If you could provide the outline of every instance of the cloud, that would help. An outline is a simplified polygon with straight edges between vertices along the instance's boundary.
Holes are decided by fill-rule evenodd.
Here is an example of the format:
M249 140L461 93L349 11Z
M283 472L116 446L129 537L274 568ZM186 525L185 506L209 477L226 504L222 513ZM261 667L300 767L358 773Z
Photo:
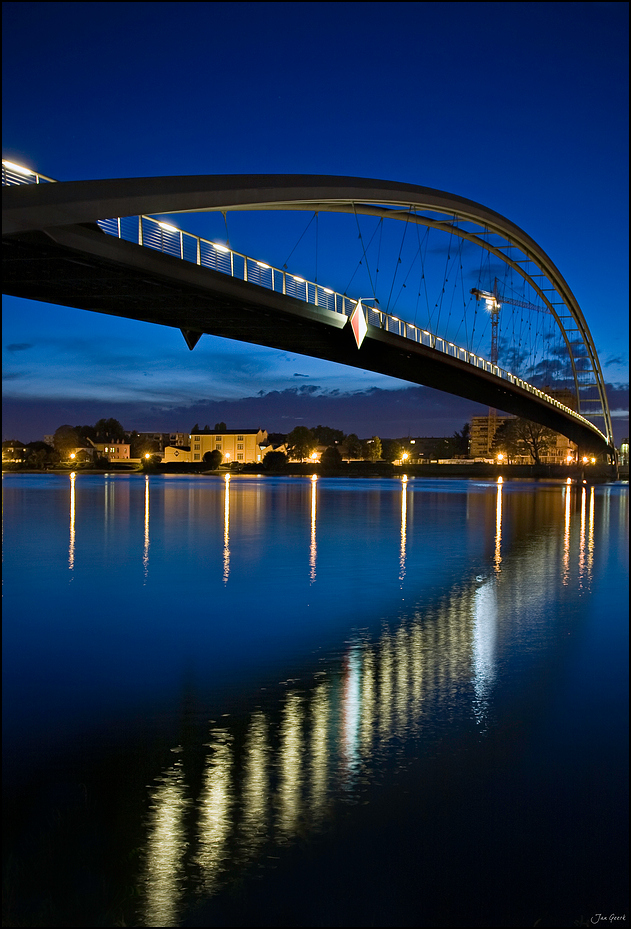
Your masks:
M6 350L13 353L27 350L34 347L32 343L13 343L6 346Z

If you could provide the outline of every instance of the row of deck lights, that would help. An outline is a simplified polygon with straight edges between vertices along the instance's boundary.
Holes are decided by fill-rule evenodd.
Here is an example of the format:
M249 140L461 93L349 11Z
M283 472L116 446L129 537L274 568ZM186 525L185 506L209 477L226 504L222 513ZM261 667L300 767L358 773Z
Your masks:
M559 401L549 397L543 392L508 372L505 372L510 379L516 381L518 385L533 392L538 396L547 400L560 408L566 408ZM48 181L53 181L29 169L11 162L3 160L2 166L23 176L33 176L39 179L41 177ZM161 221L156 221L158 225L163 231L182 234L182 230L168 223ZM412 323L403 323L413 330L417 330L431 339L433 335L426 330L420 329ZM230 248L221 244L213 242L211 244L218 252L230 253ZM434 336L435 341L440 340L449 347L467 353L466 349L461 349L453 343ZM270 265L256 260L257 266L264 270L271 269ZM295 275L290 276L298 283L307 283L305 279ZM580 414L574 413L588 425L593 426L591 422ZM322 287L322 291L328 295L333 295L334 290ZM398 317L390 316L394 322L403 322ZM468 352L469 356L479 359L474 353ZM349 298L354 304L358 302Z

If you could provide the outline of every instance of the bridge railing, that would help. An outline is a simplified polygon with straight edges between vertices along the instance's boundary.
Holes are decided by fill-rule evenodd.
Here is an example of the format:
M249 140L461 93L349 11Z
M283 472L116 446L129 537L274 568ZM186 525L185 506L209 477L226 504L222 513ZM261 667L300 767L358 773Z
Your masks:
M223 244L210 241L148 216L101 219L98 224L104 232L234 277L348 317L352 314L357 301L314 282L245 255ZM368 324L424 345L464 362L517 386L576 418L592 428L597 428L588 419L522 379L463 347L431 332L378 309L363 305Z
M143 215L99 220L98 225L105 233L220 272L348 317L352 314L357 301L326 287L242 254L222 244L210 241L148 216ZM367 323L434 349L507 381L565 412L597 431L606 440L604 434L588 419L527 382L476 354L446 339L376 308L363 305ZM2 186L47 183L55 183L55 180L8 161L2 161Z
M13 186L29 184L52 183L56 182L52 179L47 177L22 166L2 160L2 186Z

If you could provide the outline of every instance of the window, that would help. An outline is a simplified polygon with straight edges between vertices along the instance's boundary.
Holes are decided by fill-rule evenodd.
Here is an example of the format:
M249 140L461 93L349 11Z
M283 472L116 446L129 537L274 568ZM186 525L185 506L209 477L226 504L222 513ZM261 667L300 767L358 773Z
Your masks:
M200 460L200 454L198 453L194 453L194 460Z
M194 447L195 450L199 450L200 449L200 445L199 444L195 444Z
M242 445L244 444L238 444L237 447L237 449L241 449L242 450L244 446Z
M193 440L196 441L200 441L200 437L198 434L197 436L193 436Z
M241 453L242 454L237 454L237 458L238 460L242 460L244 459L244 455Z
M237 441L242 441L244 440L244 436L242 435L238 435L237 437Z

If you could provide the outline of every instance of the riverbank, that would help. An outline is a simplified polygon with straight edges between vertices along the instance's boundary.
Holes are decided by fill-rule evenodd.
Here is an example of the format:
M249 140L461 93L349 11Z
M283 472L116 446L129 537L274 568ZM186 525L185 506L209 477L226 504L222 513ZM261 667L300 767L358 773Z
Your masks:
M92 474L190 474L207 475L245 474L265 476L311 476L357 478L400 478L405 475L409 478L444 478L496 480L501 476L505 480L561 480L586 481L590 483L603 483L618 480L629 481L629 467L619 468L617 476L612 466L601 464L583 466L551 465L501 465L478 462L468 464L462 463L446 464L430 463L418 465L396 466L386 462L366 462L358 461L344 464L336 469L328 469L313 463L287 463L282 470L267 470L260 464L208 470L204 464L174 463L135 467L113 464L108 468L77 467L73 468L28 469L17 466L3 466L3 473Z

